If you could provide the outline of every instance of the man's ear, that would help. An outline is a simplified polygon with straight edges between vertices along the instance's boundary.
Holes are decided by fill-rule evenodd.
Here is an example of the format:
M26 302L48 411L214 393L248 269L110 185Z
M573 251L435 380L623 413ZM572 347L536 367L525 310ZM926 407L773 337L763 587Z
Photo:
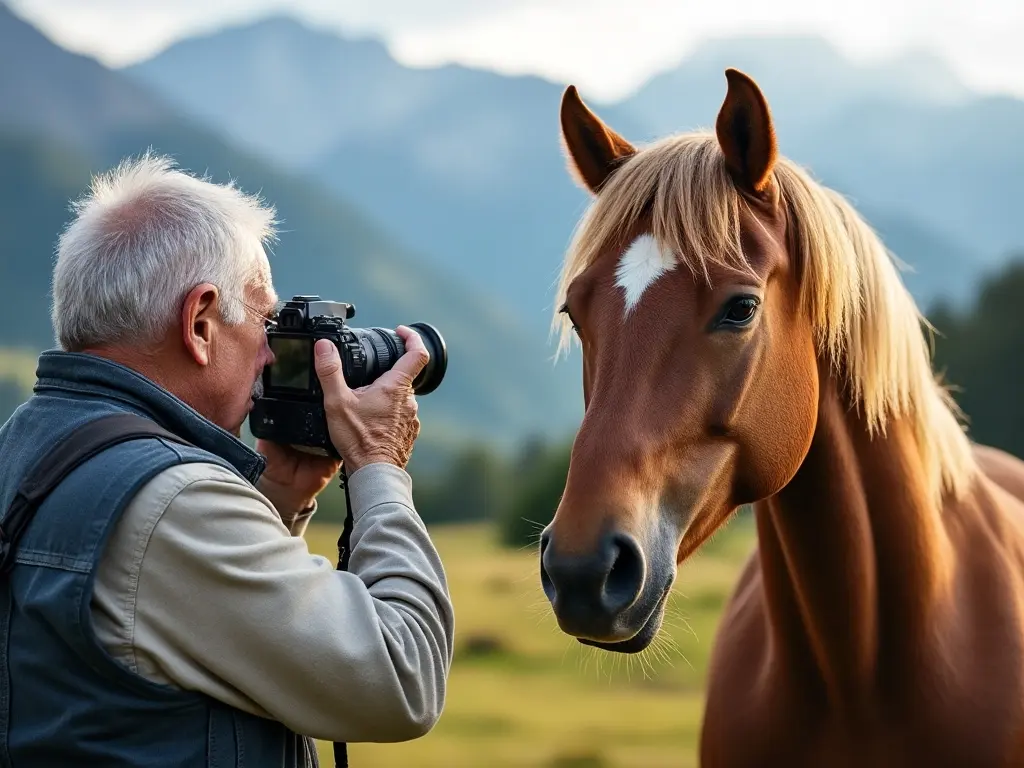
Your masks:
M583 103L575 87L570 85L563 94L560 113L561 139L568 157L570 174L575 178L578 184L595 195L609 176L621 163L636 152L635 147L608 126Z
M209 364L212 350L215 322L220 317L219 306L220 297L218 288L213 284L205 283L195 287L186 295L181 310L182 336L185 349L198 365L204 366Z

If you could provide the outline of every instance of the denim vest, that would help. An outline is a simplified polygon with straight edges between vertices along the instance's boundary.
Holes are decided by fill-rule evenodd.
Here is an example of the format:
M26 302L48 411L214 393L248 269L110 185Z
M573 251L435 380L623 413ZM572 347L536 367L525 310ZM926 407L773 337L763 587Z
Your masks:
M150 682L115 661L98 642L91 621L90 603L97 565L107 540L126 505L145 482L174 465L191 462L215 462L254 484L266 466L263 457L161 388L126 367L89 355L50 351L40 356L34 394L0 429L0 515L6 512L25 473L60 439L82 423L104 415L128 411L145 416L197 447L191 448L156 437L134 440L109 448L70 473L40 507L21 538L12 569L0 587L0 766L65 766L212 768L297 768L317 765L314 743L274 721L246 713L201 694Z

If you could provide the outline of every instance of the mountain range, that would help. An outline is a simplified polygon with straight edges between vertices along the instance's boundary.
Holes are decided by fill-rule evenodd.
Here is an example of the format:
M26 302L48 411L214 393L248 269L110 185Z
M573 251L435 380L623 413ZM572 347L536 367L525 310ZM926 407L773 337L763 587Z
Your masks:
M448 344L449 362L444 384L420 403L425 435L440 443L478 437L498 442L516 440L528 434L562 434L578 419L580 398L571 365L552 366L551 350L520 329L514 312L431 265L428 260L398 242L355 207L317 181L236 147L122 73L107 69L94 60L66 52L0 4L0 168L0 298L7 321L0 328L0 345L38 350L54 345L49 318L49 288L56 238L69 217L68 204L87 190L90 174L110 168L124 157L151 150L173 156L179 165L219 181L235 180L241 188L261 195L276 206L283 229L270 257L277 290L283 296L312 293L356 304L352 325L367 327L426 321L438 327Z
M418 248L437 265L502 298L529 322L546 323L559 260L588 198L568 178L558 132L558 106L565 84L530 76L513 77L456 65L416 68L400 65L378 39L342 37L283 16L272 17L181 41L125 72L239 145L313 177L354 201L407 245ZM922 303L969 298L981 270L1024 245L1024 220L1015 214L1024 204L1024 152L1011 139L1024 133L1024 101L974 94L939 57L920 51L869 65L854 64L823 40L806 36L710 40L617 103L586 99L616 130L640 144L677 131L712 126L725 91L724 68L743 68L761 84L771 104L783 152L807 166L820 180L849 195L907 265L907 284Z
M424 320L436 324L447 338L451 360L444 385L423 400L424 434L454 443L472 436L515 441L529 434L560 435L574 426L582 412L577 359L552 366L548 327L553 285L565 247L588 198L568 176L558 131L558 104L566 84L455 65L421 68L400 65L379 40L346 38L279 16L179 41L146 61L118 71L58 46L0 4L0 221L0 297L11 319L0 329L0 346L51 346L48 295L53 248L71 200L85 191L89 175L151 148L219 181L231 178L275 204L285 224L271 259L280 294L315 293L356 304L355 325L389 325ZM1012 139L1024 133L1024 101L974 94L936 57L916 52L868 66L851 63L822 40L808 37L712 40L614 104L583 96L617 130L640 144L676 131L712 125L725 90L724 67L737 65L759 80L772 106L783 151L851 198L910 270L904 279L921 304L967 301L980 275L1024 244L1023 148Z

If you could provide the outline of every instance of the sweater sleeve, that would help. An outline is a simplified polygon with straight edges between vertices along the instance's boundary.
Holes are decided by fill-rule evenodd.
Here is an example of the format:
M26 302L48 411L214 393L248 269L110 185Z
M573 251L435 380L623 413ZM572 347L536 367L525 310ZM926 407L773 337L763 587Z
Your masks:
M442 564L423 523L414 510L408 473L387 463L364 466L349 478L354 520L349 571L340 573L329 560L310 553L304 539L292 533L266 498L238 477L215 465L195 464L171 468L144 487L125 514L134 542L121 544L122 562L110 563L99 608L123 606L121 654L140 675L206 694L244 710L280 721L298 733L329 741L402 741L422 736L434 726L443 708L453 643L453 612Z

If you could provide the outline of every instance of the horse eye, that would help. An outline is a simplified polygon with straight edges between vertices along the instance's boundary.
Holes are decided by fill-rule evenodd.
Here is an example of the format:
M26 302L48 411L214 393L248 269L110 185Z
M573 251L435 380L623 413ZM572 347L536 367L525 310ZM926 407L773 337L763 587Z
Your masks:
M742 296L731 300L719 324L720 326L741 327L748 325L754 317L760 301L756 297L748 296Z
M559 312L565 314L569 318L571 325L573 331L579 336L580 332L578 327L573 318L566 302L559 310Z

